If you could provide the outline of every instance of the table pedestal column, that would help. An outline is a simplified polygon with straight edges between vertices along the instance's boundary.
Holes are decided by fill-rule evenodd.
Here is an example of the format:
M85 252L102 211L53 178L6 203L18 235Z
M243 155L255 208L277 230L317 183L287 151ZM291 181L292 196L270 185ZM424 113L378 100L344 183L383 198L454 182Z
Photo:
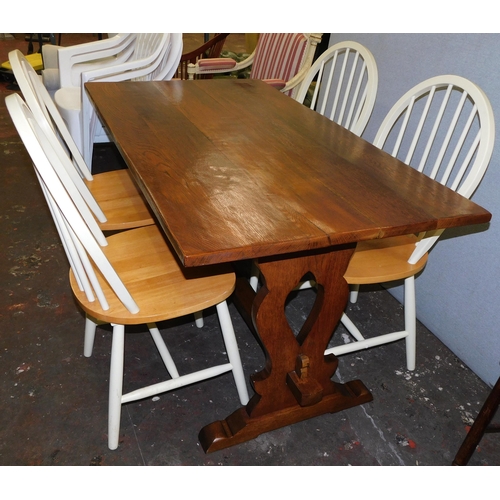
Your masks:
M341 384L331 381L339 362L333 354L325 356L324 352L346 306L349 293L349 288L343 276L355 248L355 244L285 256L259 259L258 264L263 284L256 295L244 279L238 279L235 297L238 308L260 337L266 356L265 369L251 377L255 394L246 406L239 409L224 420L211 423L200 431L199 439L205 452L211 452L250 440L265 432L326 413L337 412L372 400L372 396L362 382L357 380ZM296 336L291 329L285 316L285 305L288 295L308 272L312 273L317 284L317 297L309 316Z

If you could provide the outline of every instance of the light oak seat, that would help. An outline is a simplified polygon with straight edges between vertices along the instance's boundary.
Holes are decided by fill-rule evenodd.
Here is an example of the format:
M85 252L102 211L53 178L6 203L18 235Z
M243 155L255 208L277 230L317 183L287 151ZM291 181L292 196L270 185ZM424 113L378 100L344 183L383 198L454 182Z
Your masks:
M70 264L70 282L76 300L86 313L84 355L91 356L97 323L111 323L113 329L109 381L108 444L110 450L118 447L122 404L152 396L217 376L232 371L241 404L246 404L249 398L237 344L226 300L235 288L235 276L229 265L206 266L187 271L181 267L157 224L120 232L106 239L79 193L66 177L60 163L71 161L60 143L53 137L53 130L47 127L43 130L33 114L18 94L11 94L6 99L6 105L18 132L29 153ZM180 375L156 323L200 311L211 306L216 306L228 361ZM123 395L125 325L146 324L170 377Z
M415 275L425 267L428 256L427 252L415 265L408 262L419 240L416 235L404 235L395 237L359 242L344 276L348 284L372 284L383 283L406 278Z
M124 230L154 224L155 220L146 202L131 177L128 169L117 170L93 175L93 180L84 180L87 187L106 216L107 221L101 222L98 220L99 227L104 231Z
M131 313L117 297L101 274L95 269L100 284L109 305L109 310L103 310L98 301L90 302L84 292L80 290L73 271L70 271L70 281L73 292L79 304L85 312L97 320L107 323L117 323L126 325L145 324L175 318L197 312L222 302L234 292L235 276L229 265L221 265L192 269L181 269L177 259L172 253L160 229L156 225L152 225L115 234L107 238L108 246L101 248L139 307L138 313Z

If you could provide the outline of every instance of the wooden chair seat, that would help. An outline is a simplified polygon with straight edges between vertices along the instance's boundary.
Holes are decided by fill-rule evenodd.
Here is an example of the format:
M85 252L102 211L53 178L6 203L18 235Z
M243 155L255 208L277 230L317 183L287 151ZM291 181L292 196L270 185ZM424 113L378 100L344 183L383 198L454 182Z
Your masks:
M115 234L107 238L108 245L102 249L140 309L138 313L132 314L116 296L96 267L95 271L109 304L109 309L104 311L98 301L89 302L84 292L80 290L72 271L70 271L71 286L76 299L87 314L100 321L125 325L152 323L182 316L202 310L224 301L234 291L235 277L230 266L209 266L205 268L182 269L157 225L152 225Z
M383 283L406 278L415 275L425 267L428 256L427 252L416 264L410 264L408 260L412 254L419 239L414 235L404 235L402 236L359 242L344 277L349 284L370 284Z
M85 183L106 216L107 222L98 222L101 230L106 231L124 230L154 224L155 220L145 200L136 186L127 169L122 169L94 175L91 181L85 180Z
M97 324L112 323L112 340L110 364L108 414L108 447L113 450L118 447L122 404L152 396L215 377L227 372L232 372L241 404L246 405L249 399L238 347L226 299L235 289L235 276L229 265L207 266L190 270L183 270L158 226L152 225L120 232L106 238L72 180L80 177L70 176L72 160L45 119L39 125L34 114L18 94L8 95L5 102L16 128L31 157L38 178L70 265L70 282L75 299L86 313L84 347L84 357L92 356ZM214 365L180 374L156 323L201 311L215 305L228 361ZM169 375L167 379L123 394L125 325L146 324Z

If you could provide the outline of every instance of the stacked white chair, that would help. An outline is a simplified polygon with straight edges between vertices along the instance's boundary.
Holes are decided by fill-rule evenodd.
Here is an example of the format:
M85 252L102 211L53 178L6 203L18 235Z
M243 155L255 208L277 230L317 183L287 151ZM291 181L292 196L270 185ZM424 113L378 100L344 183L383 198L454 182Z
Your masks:
M91 167L93 147L94 142L112 142L102 126L84 89L85 83L92 81L107 81L168 80L173 77L177 69L182 52L182 33L143 33L135 34L134 49L127 60L118 64L104 65L81 73L81 83L79 87L62 87L55 93L54 100L62 116L86 163Z
M48 44L43 45L42 50L43 61L42 80L49 93L53 97L56 91L62 87L80 87L82 72L100 67L118 64L127 60L133 52L136 38L136 34L130 33L120 33L118 34L108 34L108 38L91 42L64 47Z

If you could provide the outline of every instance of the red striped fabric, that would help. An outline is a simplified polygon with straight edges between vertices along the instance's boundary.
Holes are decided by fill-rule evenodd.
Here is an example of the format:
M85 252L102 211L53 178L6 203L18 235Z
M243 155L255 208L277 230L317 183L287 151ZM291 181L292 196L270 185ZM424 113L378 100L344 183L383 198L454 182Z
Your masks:
M205 71L215 69L219 70L222 69L232 69L236 65L236 61L232 59L228 58L209 58L205 59L198 60L198 64L200 71Z
M281 80L288 81L296 75L302 66L307 43L307 39L303 33L262 33L259 37L258 43L255 52L250 78L266 80ZM291 94L290 90L287 94Z

